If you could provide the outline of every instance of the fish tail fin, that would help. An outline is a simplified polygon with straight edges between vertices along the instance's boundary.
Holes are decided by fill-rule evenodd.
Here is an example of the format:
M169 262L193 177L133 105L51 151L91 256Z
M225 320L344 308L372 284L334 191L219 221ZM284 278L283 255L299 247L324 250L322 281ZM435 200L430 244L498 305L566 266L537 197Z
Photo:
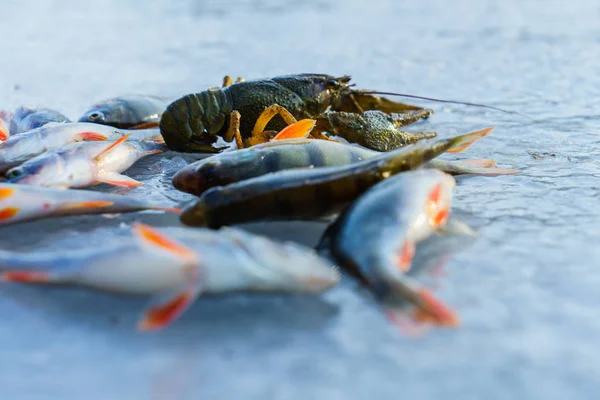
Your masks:
M468 174L487 175L491 176L498 175L508 175L517 174L520 170L515 169L496 167L496 161L487 159L474 159L472 160L461 160L453 162L457 165L457 169L463 173Z
M439 326L456 327L459 325L459 319L456 313L433 295L428 289L419 289L418 294L420 300L416 310L413 316L417 321L429 321Z
M461 160L455 161L455 163L468 166L480 168L490 168L495 166L496 165L496 161L495 160L487 159L470 159L466 160Z
M412 283L406 277L401 281L397 281L391 285L394 290L393 295L389 296L385 303L388 308L393 305L395 300L402 299L401 303L405 305L408 300L415 308L410 311L411 318L416 322L425 324L429 323L436 326L455 327L459 326L459 319L455 311L438 299L427 289L422 287L417 283Z
M449 153L456 153L461 152L465 150L478 140L484 137L492 131L495 127L490 127L485 129L474 132L456 137L451 140L451 146L449 150L446 151Z
M454 161L436 159L429 161L428 166L443 171L452 175L479 175L486 176L507 175L516 174L520 171L513 169L495 167L495 161L482 159L480 160L464 160Z

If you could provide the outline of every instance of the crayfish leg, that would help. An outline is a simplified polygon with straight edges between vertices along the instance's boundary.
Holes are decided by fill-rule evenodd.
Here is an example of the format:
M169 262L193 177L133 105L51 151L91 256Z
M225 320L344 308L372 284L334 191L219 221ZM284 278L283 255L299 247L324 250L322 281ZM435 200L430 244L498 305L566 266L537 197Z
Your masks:
M251 134L252 137L258 137L264 130L267 125L275 115L280 115L283 119L288 126L297 122L296 118L285 108L277 104L273 104L267 108L261 113L256 122Z
M233 81L231 77L227 75L223 78L222 88L228 87L229 86L233 84Z
M222 89L223 88L228 87L234 83L233 79L230 76L226 75L223 79ZM242 77L238 77L235 81L235 83L237 83L244 82L244 78Z
M246 139L244 142L245 147L251 147L259 144L266 143L273 139L273 138L277 133L277 131L273 131L269 130L270 131L264 131L259 134L255 136L252 136Z
M229 126L227 130L223 136L223 139L228 142L235 138L236 144L239 150L245 147L244 146L240 131L240 126L241 114L235 110L230 113L230 122Z

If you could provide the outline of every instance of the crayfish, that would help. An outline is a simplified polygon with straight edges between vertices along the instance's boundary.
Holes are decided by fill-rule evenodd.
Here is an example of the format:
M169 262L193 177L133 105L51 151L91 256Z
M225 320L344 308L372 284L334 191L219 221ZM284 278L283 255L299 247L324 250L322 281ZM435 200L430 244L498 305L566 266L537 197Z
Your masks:
M340 131L349 140L361 143L360 135L365 123L374 130L376 135L389 134L380 130L378 126L369 125L371 121L385 122L386 129L392 132L401 126L413 123L422 118L427 118L434 111L411 105L392 101L375 95L371 92L353 89L350 76L335 77L323 74L297 74L257 80L244 81L241 77L234 83L230 77L225 76L222 88L213 87L199 93L186 95L170 104L164 112L160 122L161 133L169 149L184 152L218 152L225 148L212 147L219 137L230 143L235 138L238 149L269 141L275 133L302 119L313 119L316 124L309 133L312 138L330 140L322 132ZM433 133L415 133L404 145L424 137L433 137ZM380 138L366 142L377 142ZM373 115L364 114L371 110Z

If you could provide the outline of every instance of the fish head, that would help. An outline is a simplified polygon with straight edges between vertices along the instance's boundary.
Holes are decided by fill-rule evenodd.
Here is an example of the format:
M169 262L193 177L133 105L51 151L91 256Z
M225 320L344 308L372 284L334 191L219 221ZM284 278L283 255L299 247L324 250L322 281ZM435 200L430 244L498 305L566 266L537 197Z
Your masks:
M252 259L262 276L267 277L273 286L281 289L302 292L321 292L330 288L339 282L341 275L335 264L320 256L312 249L293 242L287 242L275 241L263 236L253 234L234 228L221 228L222 234L232 239L238 249L242 250Z
M39 154L40 147L37 140L37 135L33 135L28 133L28 134L9 137L6 141L0 143L0 171L5 172L11 168L18 165Z
M102 107L96 107L86 112L79 118L78 122L84 122L102 124L107 124L107 114L111 111Z
M228 153L221 153L193 163L183 168L173 177L172 182L175 188L181 191L193 194L198 195L211 188L217 186L222 186L239 181L243 178L243 173L255 167L259 157L257 153L251 149L246 149Z
M373 270L373 274L384 281L398 277L411 270L416 251L417 244L429 237L434 232L445 225L449 217L453 190L456 184L455 179L450 175L436 169L421 169L402 173L381 184L388 194L393 193L403 192L398 219L392 219L389 224L374 227L385 240L372 253L372 259L366 262Z
M12 168L7 171L6 176L7 180L11 183L26 184L38 186L51 187L63 186L60 179L64 171L64 162L61 156L53 151L33 158L20 165Z

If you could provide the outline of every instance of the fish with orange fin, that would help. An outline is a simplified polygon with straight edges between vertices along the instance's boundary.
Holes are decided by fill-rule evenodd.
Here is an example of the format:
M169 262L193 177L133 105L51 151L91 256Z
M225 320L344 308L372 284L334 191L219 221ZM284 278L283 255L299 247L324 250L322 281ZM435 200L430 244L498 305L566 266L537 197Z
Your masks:
M199 196L205 191L215 186L223 186L233 183L288 169L328 167L346 165L382 155L380 152L356 145L351 145L333 141L306 139L286 139L268 142L240 150L220 153L192 163L185 167L175 174L172 180L173 185L179 190ZM472 160L446 160L437 158L425 163L424 167L439 169L452 174L473 174L486 176L518 173L518 171L504 168L495 167L495 161L482 159Z
M184 207L180 220L185 225L218 228L222 226L250 222L286 220L313 220L330 216L339 212L358 198L372 186L398 173L419 168L431 160L448 151L463 151L490 132L492 128L482 130L446 139L423 140L411 145L349 164L318 168L298 168L281 171L222 186L212 187L201 194L197 201L193 201Z
M27 161L22 164L7 171L6 177L10 183L26 184L46 187L65 188L80 188L105 183L117 186L134 187L141 185L141 183L131 178L121 174L142 158L152 154L160 153L168 149L164 144L152 141L128 140L129 134L115 141L85 142L74 143L53 151L48 151Z
M294 243L275 241L237 229L225 229L218 232L200 229L171 228L167 231L138 223L133 226L131 237L122 238L113 244L74 251L51 253L32 252L20 253L5 251L0 252L1 281L34 284L49 284L76 285L104 291L153 296L150 305L139 321L138 329L142 331L153 331L163 329L175 320L202 294L222 294L233 291L311 293L320 293L335 285L341 279L339 274L330 261L318 256L314 250Z
M109 214L150 210L159 210L176 213L181 211L177 208L165 207L152 202L132 197L94 191L70 189L72 190L45 188L28 185L22 185L6 183L0 183L0 226L10 225L22 222L55 217L75 215L102 214Z
M458 318L455 312L434 297L432 293L423 287L415 279L406 275L411 268L417 245L437 231L448 230L452 193L456 183L453 177L436 169L422 169L398 174L374 186L366 192L342 213L335 223L330 226L324 236L319 247L324 250L328 250L341 267L347 269L367 283L383 302L396 296L410 302L415 308L413 315L415 319L432 323L436 325L453 327L458 324ZM460 233L473 233L466 228ZM460 226L462 223L457 222L451 226Z
M9 138L0 144L0 172L4 173L9 169L45 152L55 150L72 143L87 141L105 141L116 140L126 135L130 135L130 140L151 140L164 143L163 139L158 128L154 129L132 130L124 130L104 125L88 123L49 123L41 127Z

